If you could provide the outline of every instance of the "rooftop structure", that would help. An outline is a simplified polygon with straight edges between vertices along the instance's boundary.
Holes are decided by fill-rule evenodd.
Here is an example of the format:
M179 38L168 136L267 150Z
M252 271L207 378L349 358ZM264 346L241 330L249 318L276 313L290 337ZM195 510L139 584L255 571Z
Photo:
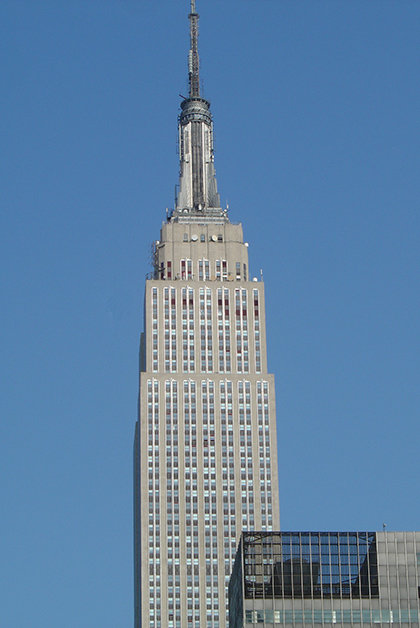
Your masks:
M301 626L311 624L326 626L338 624L356 627L389 624L419 627L420 532L249 532L243 533L236 558L229 589L230 614L230 628L251 628L256 624L267 626Z

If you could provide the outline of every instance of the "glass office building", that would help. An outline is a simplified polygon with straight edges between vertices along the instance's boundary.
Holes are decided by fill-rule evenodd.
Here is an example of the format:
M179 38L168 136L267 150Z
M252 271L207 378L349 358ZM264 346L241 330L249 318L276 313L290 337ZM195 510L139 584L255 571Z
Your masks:
M251 628L256 624L272 627L277 626L330 625L337 624L358 627L382 624L395 624L399 626L419 626L420 532L250 532L242 534L229 587L230 628Z

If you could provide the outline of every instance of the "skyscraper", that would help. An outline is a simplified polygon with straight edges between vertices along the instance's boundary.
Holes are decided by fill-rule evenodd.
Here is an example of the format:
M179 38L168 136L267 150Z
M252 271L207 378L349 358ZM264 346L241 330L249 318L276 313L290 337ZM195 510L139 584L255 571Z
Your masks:
M179 119L180 180L175 208L167 214L154 248L152 276L146 281L144 323L140 352L139 416L136 426L134 484L135 628L224 628L228 625L227 590L241 530L279 530L279 523L274 376L267 373L264 284L249 275L248 252L241 225L230 222L227 210L221 208L214 167L213 128L209 102L200 95L198 43L198 15L191 0L189 63L189 96L182 101Z

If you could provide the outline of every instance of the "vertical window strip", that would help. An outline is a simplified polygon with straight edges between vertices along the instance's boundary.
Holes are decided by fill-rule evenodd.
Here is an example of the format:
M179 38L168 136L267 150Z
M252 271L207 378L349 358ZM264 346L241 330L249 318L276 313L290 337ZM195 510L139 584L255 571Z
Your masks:
M192 288L188 288L188 348L189 372L195 372L195 361L194 332L194 291Z
M243 347L243 361L244 373L249 373L249 357L248 334L248 319L247 296L247 290L242 288L242 306L241 310L242 318Z
M260 476L261 494L261 508L262 530L272 530L273 522L271 480L271 464L269 406L269 385L267 381L257 382L257 397L258 419L259 443Z
M251 426L251 385L248 380L245 384L245 406L246 428L246 451L247 473L247 493L248 525L247 529L252 530L255 528L254 496L253 471L252 437Z
M212 307L211 290L208 288L200 288L200 300L199 304L200 314L200 344L201 366L201 372L212 372L213 370L212 328Z
M177 369L177 358L176 335L176 323L177 319L176 314L176 289L171 287L170 317L171 315L171 371L176 373Z
M192 523L193 545L193 564L194 590L195 624L196 628L200 628L200 621L199 612L200 604L199 571L200 560L199 551L199 532L198 509L198 477L197 454L197 414L196 383L192 381L191 383L191 425L192 445L191 449L192 475L192 488L193 502Z
M210 446L210 471L211 475L210 479L211 483L210 504L212 521L211 519L210 537L212 548L212 573L213 577L211 586L212 588L212 600L213 607L217 616L218 602L218 583L215 579L218 567L218 529L217 506L216 468L215 467L215 446L214 442L215 436L215 397L214 382L210 380L208 384L209 404L209 424Z
M260 312L259 293L259 289L253 289L253 298L254 320L254 331L255 365L256 373L261 373L261 357L260 334Z
M240 462L241 484L241 490L242 496L247 496L247 471L245 439L245 415L244 392L244 381L238 383L238 402L239 418L240 440ZM248 523L247 500L241 499L241 517L242 529L249 530Z
M192 472L191 463L191 441L192 439L190 417L191 401L191 395L190 382L187 380L184 381L184 463L184 478L185 500L185 523L186 527L185 546L187 569L187 598L189 601L193 597L191 577L192 578L191 554L190 553L192 540L191 531L191 519L192 497L191 476ZM190 615L190 610L188 613L188 622L192 621L192 610Z
M235 289L235 316L236 338L236 347L237 369L238 373L249 373L249 357L248 334L247 294L247 289L239 289Z
M171 346L171 327L170 304L170 288L164 288L164 334L165 368L165 372L170 372L171 368L170 356Z
M212 326L212 294L210 289L206 287L206 340L207 362L207 368L208 372L213 372L213 349Z
M149 533L148 537L149 549L149 574L150 572L150 566L154 565L156 552L154 534L154 460L153 451L154 427L153 404L153 385L152 380L148 380L147 385L147 405L148 427L148 464L149 486L148 492L149 512ZM150 617L154 623L155 590L156 586L154 571L149 577ZM151 621L151 626L155 625Z
M204 258L198 261L198 269L199 273L198 277L200 281L204 280L209 281L210 279L210 261Z
M252 444L251 419L251 386L249 381L238 382L239 418L240 432L241 481L241 520L243 529L251 530L255 528L254 494L253 483L253 467Z
M264 437L265 431L263 409L263 384L260 380L257 384L257 412L258 422L259 444L258 448L259 456L260 487L261 511L261 529L265 532L267 529L266 497L266 479L267 481L266 472L267 472L264 451Z
M206 595L207 615L206 628L214 628L213 617L218 606L218 595L217 586L213 588L212 574L217 576L218 560L217 526L216 481L215 469L211 467L211 462L214 462L215 452L214 413L214 382L208 380L202 382L202 405L203 427L203 479L205 542L205 554L206 572L210 578L206 583Z
M230 293L229 289L225 288L224 291L224 336L225 358L225 364L226 372L229 373L231 372L231 353L230 330Z
M224 408L225 420L227 431L227 442L225 464L226 471L223 470L223 481L222 485L223 489L224 525L224 533L225 541L228 541L224 548L225 568L225 591L226 599L228 599L228 590L229 580L232 569L236 548L236 524L235 483L234 433L233 424L233 389L231 381L227 380L221 383L220 395L221 403L221 408ZM228 625L228 611L226 608L226 625ZM227 496L227 502L224 501Z
M238 373L243 373L242 354L242 333L241 316L241 312L240 289L235 289L235 317L236 339L236 353L237 369Z
M187 591L187 605L194 608L188 608L188 623L199 628L200 593L199 588L199 564L198 513L197 456L197 424L196 401L196 385L194 381L188 379L184 384L184 427L185 459L184 463L185 471L184 483L185 489L185 502L186 508L185 517L186 535L185 539Z
M211 538L213 557L212 575L210 575L212 592L214 614L212 615L213 628L218 628L219 622L219 585L217 577L218 561L218 534L219 530L217 512L217 498L216 477L215 452L212 448L213 446L211 443L211 457L210 461L211 481L211 501L210 503L212 511ZM210 437L215 437L215 386L213 381L209 381L209 417ZM206 580L206 591L208 585Z
M158 372L158 289L154 287L152 290L152 368L153 372Z
M159 488L159 436L160 432L159 427L159 382L153 378L147 381L148 400L147 398L148 410L148 463L149 485L148 495L149 497L149 567L154 566L160 562L160 531ZM149 605L151 626L156 626L160 612L155 611L160 608L161 602L161 589L160 572L149 569L149 596L150 600Z
M263 381L264 405L264 433L265 442L264 447L265 461L266 483L266 493L267 525L267 530L272 530L273 523L272 508L271 474L271 466L270 435L269 408L269 385L267 381Z
M231 354L230 331L230 291L227 289L217 289L217 309L218 331L218 346L219 368L219 372L223 373L227 373L231 372Z
M224 554L225 574L229 570L230 564L230 541L231 537L230 530L230 499L228 478L229 478L228 436L227 415L227 400L226 381L220 381L220 415L221 419L220 423L221 435L222 471L222 492L223 524Z
M220 260L216 260L215 263L215 270L216 280L219 281L224 280L222 281L227 281L228 277L228 265L227 260L222 259Z
M225 373L225 338L224 327L223 304L222 289L217 289L217 313L218 335L218 346L219 368L220 373Z
M228 275L228 271L227 260L221 260L222 264L222 279L223 281L227 281Z
M166 439L166 483L167 494L166 498L167 540L167 559L168 569L167 584L168 606L168 628L174 628L174 621L180 621L180 609L176 609L176 601L177 597L174 593L174 571L176 582L177 572L179 576L179 471L178 447L179 443L178 420L178 400L177 381L168 379L165 384Z

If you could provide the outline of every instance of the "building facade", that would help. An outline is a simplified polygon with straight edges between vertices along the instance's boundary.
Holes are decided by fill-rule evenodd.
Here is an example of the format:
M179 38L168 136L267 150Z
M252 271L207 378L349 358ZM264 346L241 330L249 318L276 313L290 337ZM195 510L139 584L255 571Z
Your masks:
M419 626L420 560L420 532L256 532L242 535L230 583L230 628L253 628L256 624L268 627L292 626L296 628L312 625L330 626L338 625L355 627L395 624L406 628Z
M175 208L168 213L154 248L153 271L145 286L144 323L140 352L139 409L134 448L134 510L135 628L226 628L228 624L228 584L242 530L279 530L279 517L274 377L267 372L264 284L249 274L248 245L244 242L242 225L230 222L227 210L221 208L214 167L213 128L209 102L200 95L198 44L198 15L192 0L190 13L189 96L182 101L179 123L180 181Z

